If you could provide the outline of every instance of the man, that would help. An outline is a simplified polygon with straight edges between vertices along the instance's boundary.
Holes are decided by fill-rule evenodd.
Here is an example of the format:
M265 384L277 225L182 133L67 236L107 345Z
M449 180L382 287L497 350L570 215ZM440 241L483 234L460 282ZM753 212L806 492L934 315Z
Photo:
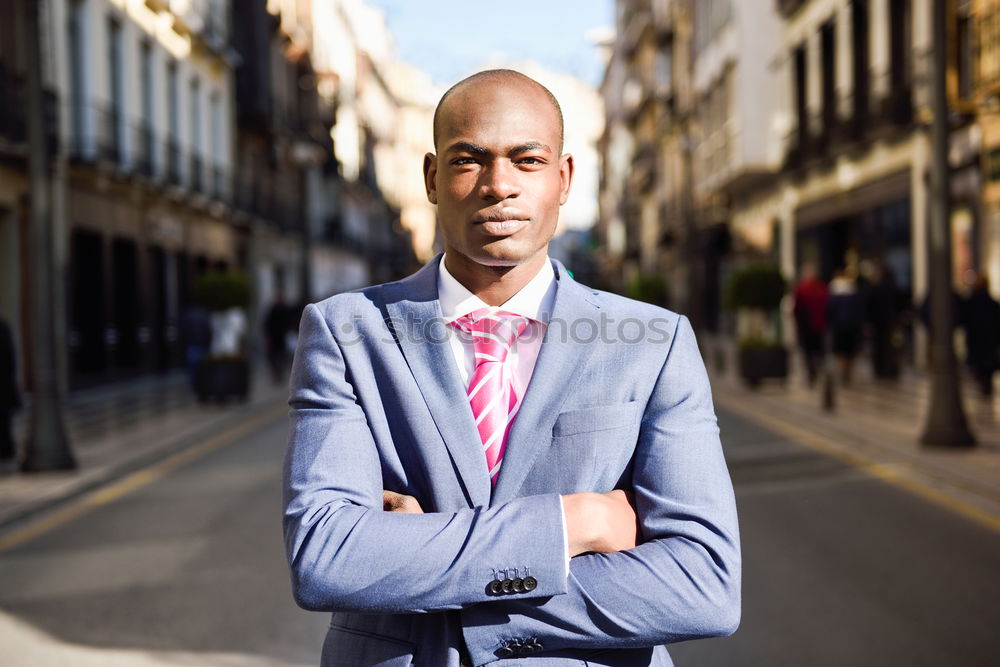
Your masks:
M794 316L799 344L803 354L809 386L813 385L817 378L823 361L826 329L826 315L829 292L827 286L819 277L815 265L808 263L801 268L801 278L794 290L793 298L794 304Z
M323 651L323 665L635 665L671 665L664 643L734 632L740 613L740 561L735 506L704 370L688 321L669 311L580 286L546 251L573 176L573 157L562 154L562 115L550 92L522 74L501 70L478 73L454 86L442 99L435 114L435 151L424 162L426 188L444 229L445 253L408 279L337 296L305 309L292 375L290 444L286 464L284 528L296 601L307 609L334 611Z
M1000 347L1000 304L990 296L988 276L979 273L975 278L971 292L959 311L959 320L965 332L966 348L966 362L970 368L983 397L990 397L993 393L993 377L998 365L998 347Z
M290 308L286 305L282 291L278 290L265 318L264 329L268 362L271 370L272 381L276 384L287 381L287 370L288 348L287 338L292 320L292 313Z

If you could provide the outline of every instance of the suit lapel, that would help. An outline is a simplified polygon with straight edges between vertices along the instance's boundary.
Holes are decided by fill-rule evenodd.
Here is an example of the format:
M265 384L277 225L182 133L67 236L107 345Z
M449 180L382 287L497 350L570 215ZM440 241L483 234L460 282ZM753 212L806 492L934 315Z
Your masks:
M440 254L414 275L402 281L385 285L382 289L385 308L389 319L387 323L402 351L411 372L460 477L470 507L489 505L491 487L477 429L468 401L466 389L462 384L449 343L438 297L438 275Z
M585 344L573 340L574 322L581 320L593 320L596 328L599 309L593 292L577 283L570 277L560 262L554 261L557 284L552 316L529 384L510 433L497 483L493 490L491 504L495 505L515 498L540 451L550 445L553 425L569 388L598 343ZM590 336L591 328L577 330L583 336Z

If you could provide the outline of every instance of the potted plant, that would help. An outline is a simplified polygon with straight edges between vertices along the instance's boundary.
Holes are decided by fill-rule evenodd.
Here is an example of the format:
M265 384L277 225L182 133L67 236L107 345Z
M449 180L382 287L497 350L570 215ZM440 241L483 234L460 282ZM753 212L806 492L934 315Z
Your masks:
M788 371L788 352L778 336L779 307L787 288L787 283L779 268L771 263L755 263L736 270L730 277L726 285L725 302L727 309L735 311L737 315L740 374L749 386L756 387L765 378L786 378Z
M629 284L627 288L627 296L633 299L649 303L663 307L667 305L669 298L669 287L665 279L659 275L655 274L638 274Z
M210 353L198 362L195 372L194 385L199 401L234 398L245 400L249 397L249 362L246 348L247 320L246 311L250 301L249 278L242 272L209 272L196 280L194 287L195 300L211 312L212 339Z

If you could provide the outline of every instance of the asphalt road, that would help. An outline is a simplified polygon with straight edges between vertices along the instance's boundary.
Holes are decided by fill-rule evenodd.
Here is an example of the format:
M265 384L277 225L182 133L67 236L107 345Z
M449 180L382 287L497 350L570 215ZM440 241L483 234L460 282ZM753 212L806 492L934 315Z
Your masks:
M737 495L744 563L743 614L740 628L732 637L683 643L670 648L678 667L711 666L799 667L930 666L968 667L1000 665L1000 534L828 457L807 449L743 419L722 412L719 419Z
M280 533L280 466L286 440L286 423L283 419L251 435L0 556L0 665L76 664L97 665L316 665L329 617L300 610L292 599Z
M291 599L279 531L280 496L279 475L286 426L282 421L123 495L0 556L0 665L316 665L327 617L298 610ZM734 637L685 643L671 648L678 667L708 665L772 666L995 665L1000 651L1000 535L854 469L799 446L739 418L722 413L723 435L738 494L744 553L743 623Z

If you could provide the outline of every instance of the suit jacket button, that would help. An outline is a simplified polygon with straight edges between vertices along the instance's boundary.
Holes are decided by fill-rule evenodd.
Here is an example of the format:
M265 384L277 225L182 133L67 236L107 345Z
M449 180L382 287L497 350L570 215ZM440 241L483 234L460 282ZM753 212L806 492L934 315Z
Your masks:
M534 590L537 588L538 584L537 580L532 576L528 576L523 579L523 584L524 590L529 592Z
M521 577L517 577L512 580L512 587L514 592L519 593L525 591L524 581Z
M496 651L496 655L500 658L508 658L513 656L514 652L511 648L507 646L503 646Z
M503 592L508 594L513 592L513 582L510 578L506 578L501 582L502 590Z
M495 579L489 583L489 592L495 595L499 595L502 591L502 583L499 579Z

